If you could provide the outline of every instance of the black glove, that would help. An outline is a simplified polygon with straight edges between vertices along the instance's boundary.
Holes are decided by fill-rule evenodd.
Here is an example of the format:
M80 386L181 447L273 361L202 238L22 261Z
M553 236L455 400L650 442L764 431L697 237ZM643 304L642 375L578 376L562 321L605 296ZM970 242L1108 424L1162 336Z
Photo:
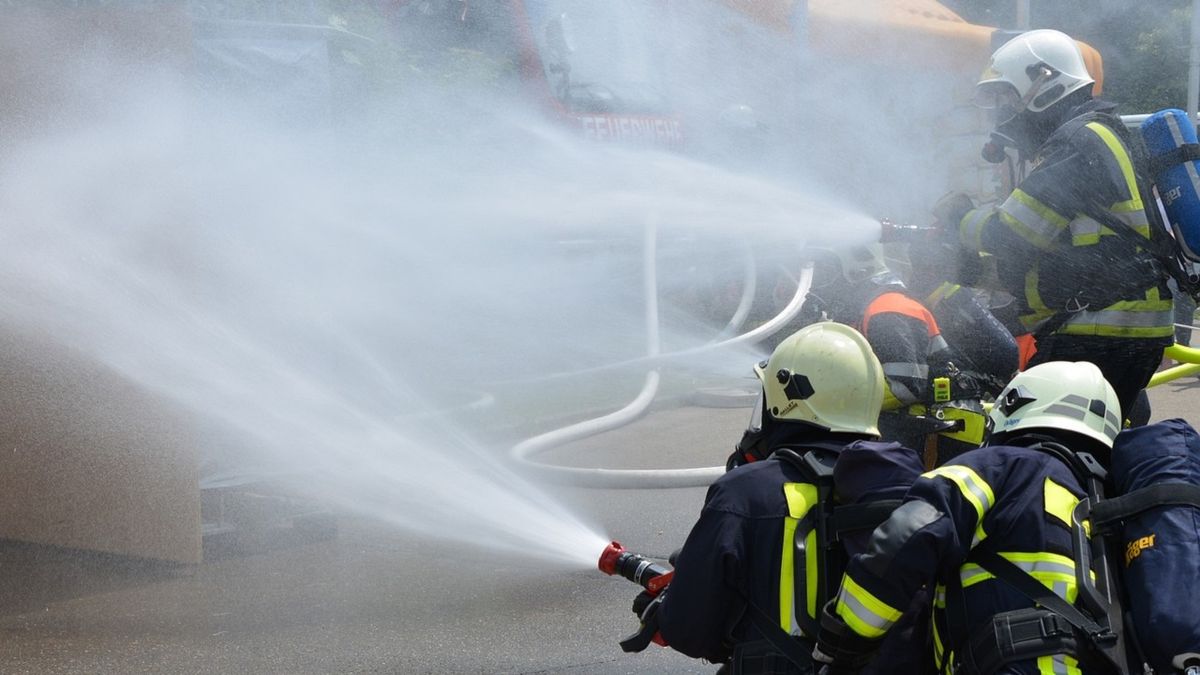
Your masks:
M827 675L853 675L870 663L879 647L880 638L868 638L858 635L838 616L833 612L835 600L831 600L822 610L817 644L813 652L813 658L815 662L827 664L821 671Z
M632 611L637 617L641 618L646 611L649 605L655 601L657 597L652 595L647 591L641 591L635 598L632 604Z
M665 645L658 633L658 621L656 615L666 595L666 588L659 595L646 602L639 615L640 623L639 630L619 642L623 651L630 653L643 651L650 643L656 641L656 636L659 644ZM639 602L643 596L648 596L648 593L644 592L634 600L634 609L636 614L639 606Z
M951 192L940 198L932 208L932 214L935 220L935 225L944 232L952 233L956 239L960 222L966 214L974 208L973 200L963 192Z

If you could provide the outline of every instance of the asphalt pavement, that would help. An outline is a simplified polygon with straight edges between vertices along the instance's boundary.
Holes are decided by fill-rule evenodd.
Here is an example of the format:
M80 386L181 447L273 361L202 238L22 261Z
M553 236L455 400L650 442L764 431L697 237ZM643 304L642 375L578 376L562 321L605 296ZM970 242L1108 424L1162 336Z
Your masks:
M171 567L9 542L0 547L0 673L538 673L712 673L716 668L654 645L641 654L623 654L616 642L636 626L628 607L638 588L623 579L606 577L594 569L572 569L538 560L418 536L345 514L336 539L316 542L283 536L246 550L216 553L196 567ZM546 458L561 463L612 467L705 466L721 463L747 420L748 409L683 407L658 410L629 426L560 448ZM575 512L633 550L664 557L681 544L702 503L704 489L606 490L560 487L550 489ZM1155 419L1180 416L1200 425L1200 379L1190 378L1152 390Z

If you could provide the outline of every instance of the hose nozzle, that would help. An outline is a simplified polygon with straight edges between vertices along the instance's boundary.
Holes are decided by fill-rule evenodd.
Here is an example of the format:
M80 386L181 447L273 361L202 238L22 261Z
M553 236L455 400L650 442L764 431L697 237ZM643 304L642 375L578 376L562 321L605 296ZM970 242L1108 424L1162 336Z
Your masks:
M883 218L879 220L881 228L880 243L907 242L913 242L926 239L937 232L937 228L927 226L899 223L888 218Z
M619 575L643 587L655 595L669 583L674 574L672 570L644 556L628 551L619 542L613 541L601 553L598 564L599 570L608 575Z

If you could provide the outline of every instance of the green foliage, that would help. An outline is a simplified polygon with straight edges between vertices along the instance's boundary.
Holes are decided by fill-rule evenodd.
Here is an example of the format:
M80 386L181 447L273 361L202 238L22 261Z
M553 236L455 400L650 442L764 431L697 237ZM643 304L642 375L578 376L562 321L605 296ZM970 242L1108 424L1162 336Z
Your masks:
M1148 112L1167 107L1182 107L1186 104L1191 8L1190 0L1156 0L1152 3L1132 3L1125 0L1031 0L1031 27L1058 29L1090 44L1100 51L1105 67L1105 97L1117 103L1124 113ZM941 0L946 6L972 22L1012 29L1015 21L1015 0Z

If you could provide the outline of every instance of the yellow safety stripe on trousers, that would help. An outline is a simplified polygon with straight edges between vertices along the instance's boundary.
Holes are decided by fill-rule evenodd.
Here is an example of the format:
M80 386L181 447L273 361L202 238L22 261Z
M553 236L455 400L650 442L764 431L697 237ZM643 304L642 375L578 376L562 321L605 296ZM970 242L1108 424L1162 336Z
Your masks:
M1097 311L1083 311L1074 313L1063 326L1054 332L1061 334L1120 337L1166 337L1174 334L1172 300L1161 300L1157 287L1146 291L1145 300L1133 300L1119 302ZM1031 311L1018 318L1027 330L1033 331L1044 321L1054 315L1055 311L1047 307L1042 300L1038 291L1038 269L1028 270L1025 276L1025 300Z
M1072 513L1080 500L1066 488L1047 477L1044 481L1043 492L1045 512L1070 527Z
M1032 331L1039 324L1054 315L1054 311L1045 305L1041 298L1038 288L1038 271L1036 266L1026 272L1024 282L1025 300L1032 313L1019 316L1019 320L1027 330Z
M780 627L791 635L794 628L798 630L795 620L794 552L794 537L799 522L817 502L817 491L814 485L807 483L784 483L783 489L790 513L784 520L784 524L779 584L780 591L779 602ZM815 605L816 584L810 579L806 590L811 599L808 603ZM815 529L806 540L806 550L815 550ZM807 556L806 565L811 565L815 571L815 556ZM815 611L809 614L815 617Z
M1174 334L1173 319L1173 300L1158 300L1158 289L1152 289L1146 293L1154 299L1119 302L1099 311L1085 311L1074 314L1057 332L1062 334L1125 337L1166 337Z
M1038 656L1037 663L1039 675L1082 675L1082 672L1078 665L1078 659L1066 655Z
M1054 241L1068 224L1069 220L1019 188L1012 192L1000 207L1000 219L1017 234L1040 249L1049 249Z
M858 584L847 574L843 579L838 595L835 612L856 634L869 638L881 637L900 617L902 612L880 600Z

